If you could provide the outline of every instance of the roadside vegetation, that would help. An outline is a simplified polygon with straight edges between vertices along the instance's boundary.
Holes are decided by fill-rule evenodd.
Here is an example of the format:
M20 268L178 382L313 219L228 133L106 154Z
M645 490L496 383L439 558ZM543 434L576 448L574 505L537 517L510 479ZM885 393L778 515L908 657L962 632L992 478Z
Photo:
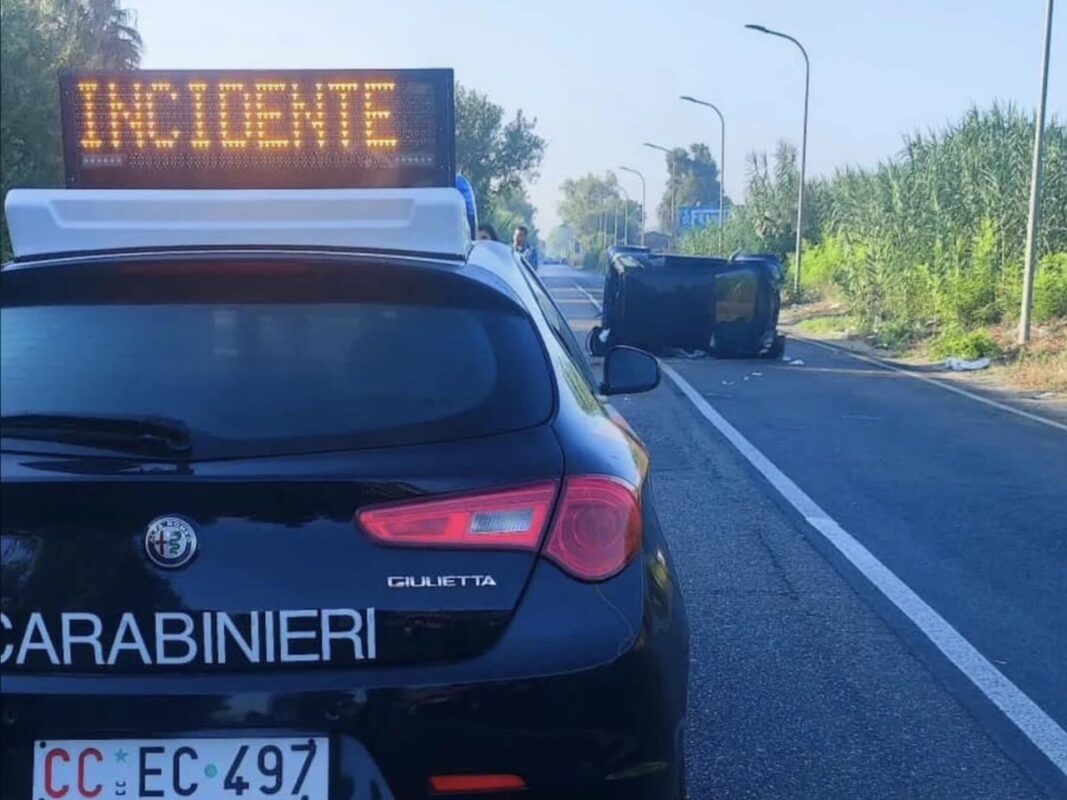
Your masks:
M58 72L64 69L82 67L113 69L129 69L139 66L142 45L133 13L114 0L0 0L0 196L15 187L62 186L63 177L58 82ZM6 225L0 222L0 257L6 260L11 255Z
M899 155L870 169L844 168L829 179L811 181L804 234L805 250L800 300L827 299L838 302L856 330L894 348L921 348L934 357L1017 357L1009 331L1018 318L1020 308L1034 118L1007 104L985 110L971 109L961 119L939 131L909 135ZM1053 118L1047 127L1042 219L1038 239L1039 266L1036 274L1034 301L1035 341L1051 335L1055 339L1040 346L1053 374L1067 368L1067 344L1060 321L1067 320L1067 127ZM771 159L764 154L750 154L746 203L734 209L724 231L725 249L776 253L792 267L798 173L795 148L783 143ZM718 253L718 230L706 228L683 239L681 249L693 253Z

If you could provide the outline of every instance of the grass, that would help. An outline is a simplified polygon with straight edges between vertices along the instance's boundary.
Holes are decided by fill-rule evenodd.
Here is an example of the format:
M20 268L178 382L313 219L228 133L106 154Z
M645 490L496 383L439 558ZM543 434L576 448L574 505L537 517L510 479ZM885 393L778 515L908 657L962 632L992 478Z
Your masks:
M1002 342L1006 345L1010 342L1010 350L1007 346L1007 371L1010 382L1024 389L1042 392L1046 391L1067 393L1067 318L1033 326L1031 344L1023 351L1014 344L1015 326L1000 331Z
M1012 383L1022 388L1037 391L1067 392L1067 350L1058 355L1051 353L1028 353L1019 357L1009 368Z
M950 329L935 333L932 327L888 323L873 332L856 316L845 313L840 302L822 300L783 310L782 323L814 337L846 339L892 351L894 355L911 361L939 363L950 357L972 360L988 356L994 361L991 370L983 372L1015 389L1039 393L1050 392L1067 394L1067 319L1047 320L1033 325L1031 344L1025 349L1018 348L1016 323L1012 321L968 330Z
M832 334L837 334L845 336L856 335L862 331L862 327L859 321L854 317L846 315L827 315L810 317L799 321L795 324L796 329L802 332L825 335Z

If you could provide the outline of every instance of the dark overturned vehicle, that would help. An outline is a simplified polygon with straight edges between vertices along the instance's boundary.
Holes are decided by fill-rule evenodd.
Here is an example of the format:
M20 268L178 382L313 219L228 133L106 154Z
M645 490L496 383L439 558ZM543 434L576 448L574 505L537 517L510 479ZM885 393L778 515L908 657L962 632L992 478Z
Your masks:
M627 347L608 352L601 382L542 284L509 246L471 240L475 226L453 168L451 71L77 74L63 82L70 189L13 190L5 203L16 258L0 271L0 799L33 800L413 800L442 797L646 800L684 800L689 628L666 537L656 517L646 448L604 398L653 389L661 377L654 357ZM264 113L297 115L263 121L271 148L221 151L212 114L221 93L262 83ZM371 105L394 116L370 118L380 141L373 160L339 145L341 110ZM139 149L134 99L155 91L156 136L175 137L172 147ZM330 83L321 118L313 111L316 85ZM293 148L296 133L325 152ZM188 148L190 131L209 145Z
M590 332L586 345L592 355L603 355L614 346L628 345L659 353L678 351L703 351L720 357L781 359L785 351L785 336L777 330L784 267L776 256L763 254L736 254L727 259L653 252L641 246L611 247L605 280L601 323Z

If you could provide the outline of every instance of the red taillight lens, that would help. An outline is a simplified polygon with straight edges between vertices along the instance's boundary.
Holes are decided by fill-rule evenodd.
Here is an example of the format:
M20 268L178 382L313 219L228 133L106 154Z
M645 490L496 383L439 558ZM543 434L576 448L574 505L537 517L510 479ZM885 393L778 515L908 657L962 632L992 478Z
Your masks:
M642 520L637 490L624 483L607 477L585 476L566 479L560 506L544 553L569 574L582 580L599 581L612 577L625 567L640 547L642 532Z
M434 776L430 778L431 789L434 794L470 794L521 791L527 788L525 781L520 776L507 774L487 774L483 775L454 775Z
M501 491L449 497L445 499L397 503L372 507L359 511L357 521L369 535L384 544L425 547L538 549L559 487L555 481Z

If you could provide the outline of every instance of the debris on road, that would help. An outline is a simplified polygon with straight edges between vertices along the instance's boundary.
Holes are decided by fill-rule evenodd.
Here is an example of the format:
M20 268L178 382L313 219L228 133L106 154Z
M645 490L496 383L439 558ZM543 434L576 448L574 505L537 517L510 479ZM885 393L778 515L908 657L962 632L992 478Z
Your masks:
M680 348L667 348L662 354L668 357L679 358L692 360L701 359L708 357L708 353L704 351L694 350L688 350Z
M945 367L953 371L975 371L984 369L990 366L991 360L987 356L979 359L970 361L958 358L948 358L945 362Z
M784 359L785 363L794 366L803 366L805 362L801 359L795 359L791 360L787 358L788 359Z

